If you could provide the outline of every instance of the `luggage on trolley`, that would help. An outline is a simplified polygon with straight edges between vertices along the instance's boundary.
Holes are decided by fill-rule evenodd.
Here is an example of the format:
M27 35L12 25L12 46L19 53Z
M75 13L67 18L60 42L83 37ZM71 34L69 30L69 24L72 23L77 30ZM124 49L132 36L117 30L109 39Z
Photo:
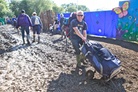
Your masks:
M106 48L105 48L100 44L96 42L92 41L88 41L86 42L82 45L80 49L81 51L92 65L96 71L102 75L102 79L105 79L103 80L108 81L118 74L121 70L121 63L119 59ZM94 77L94 74L93 75Z

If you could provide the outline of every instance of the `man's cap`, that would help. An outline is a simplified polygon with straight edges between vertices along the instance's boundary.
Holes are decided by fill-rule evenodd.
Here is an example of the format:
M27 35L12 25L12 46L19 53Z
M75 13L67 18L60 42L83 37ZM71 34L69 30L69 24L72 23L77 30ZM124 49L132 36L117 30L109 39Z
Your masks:
M63 17L65 16L61 13L60 16Z
M25 13L25 10L21 10L21 13Z
M35 15L38 13L34 12L31 14Z

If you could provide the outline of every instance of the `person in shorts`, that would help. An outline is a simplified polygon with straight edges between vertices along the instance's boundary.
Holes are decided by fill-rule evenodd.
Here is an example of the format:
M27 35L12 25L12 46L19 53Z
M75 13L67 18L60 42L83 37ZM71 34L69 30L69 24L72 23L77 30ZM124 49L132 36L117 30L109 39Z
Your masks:
M33 28L33 41L31 42L35 42L35 36L37 35L35 35L37 32L38 42L39 44L40 42L40 33L43 28L43 25L41 20L39 16L38 17L36 12L33 12L32 15L31 19Z

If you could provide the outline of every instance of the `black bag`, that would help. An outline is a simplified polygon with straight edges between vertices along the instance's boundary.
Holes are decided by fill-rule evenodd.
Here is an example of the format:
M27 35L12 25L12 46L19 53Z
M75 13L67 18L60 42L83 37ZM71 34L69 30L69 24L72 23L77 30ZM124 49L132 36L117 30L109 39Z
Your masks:
M98 72L105 78L107 78L107 82L109 80L116 75L121 71L121 65L120 65L121 63L119 59L107 49L102 46L101 44L95 42L91 42L89 41L84 44L83 45L80 49L85 56L86 56L97 72Z

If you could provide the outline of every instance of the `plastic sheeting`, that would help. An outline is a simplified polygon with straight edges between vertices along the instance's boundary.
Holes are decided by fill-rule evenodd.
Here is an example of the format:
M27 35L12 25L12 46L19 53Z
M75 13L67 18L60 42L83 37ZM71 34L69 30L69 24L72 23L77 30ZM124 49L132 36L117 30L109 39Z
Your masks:
M111 38L115 38L116 36L116 29L118 16L112 11L99 11L95 12L86 12L84 13L85 17L85 20L88 26L88 28L87 33L91 35L104 36ZM70 13L66 13L65 12L64 17L66 17L66 18L70 16ZM59 15L58 16L59 18Z
M87 22L88 26L88 34L90 34L100 36L105 36L111 38L115 38L116 36L116 28L118 16L112 11L101 11L97 12L86 12L85 15L85 21Z

